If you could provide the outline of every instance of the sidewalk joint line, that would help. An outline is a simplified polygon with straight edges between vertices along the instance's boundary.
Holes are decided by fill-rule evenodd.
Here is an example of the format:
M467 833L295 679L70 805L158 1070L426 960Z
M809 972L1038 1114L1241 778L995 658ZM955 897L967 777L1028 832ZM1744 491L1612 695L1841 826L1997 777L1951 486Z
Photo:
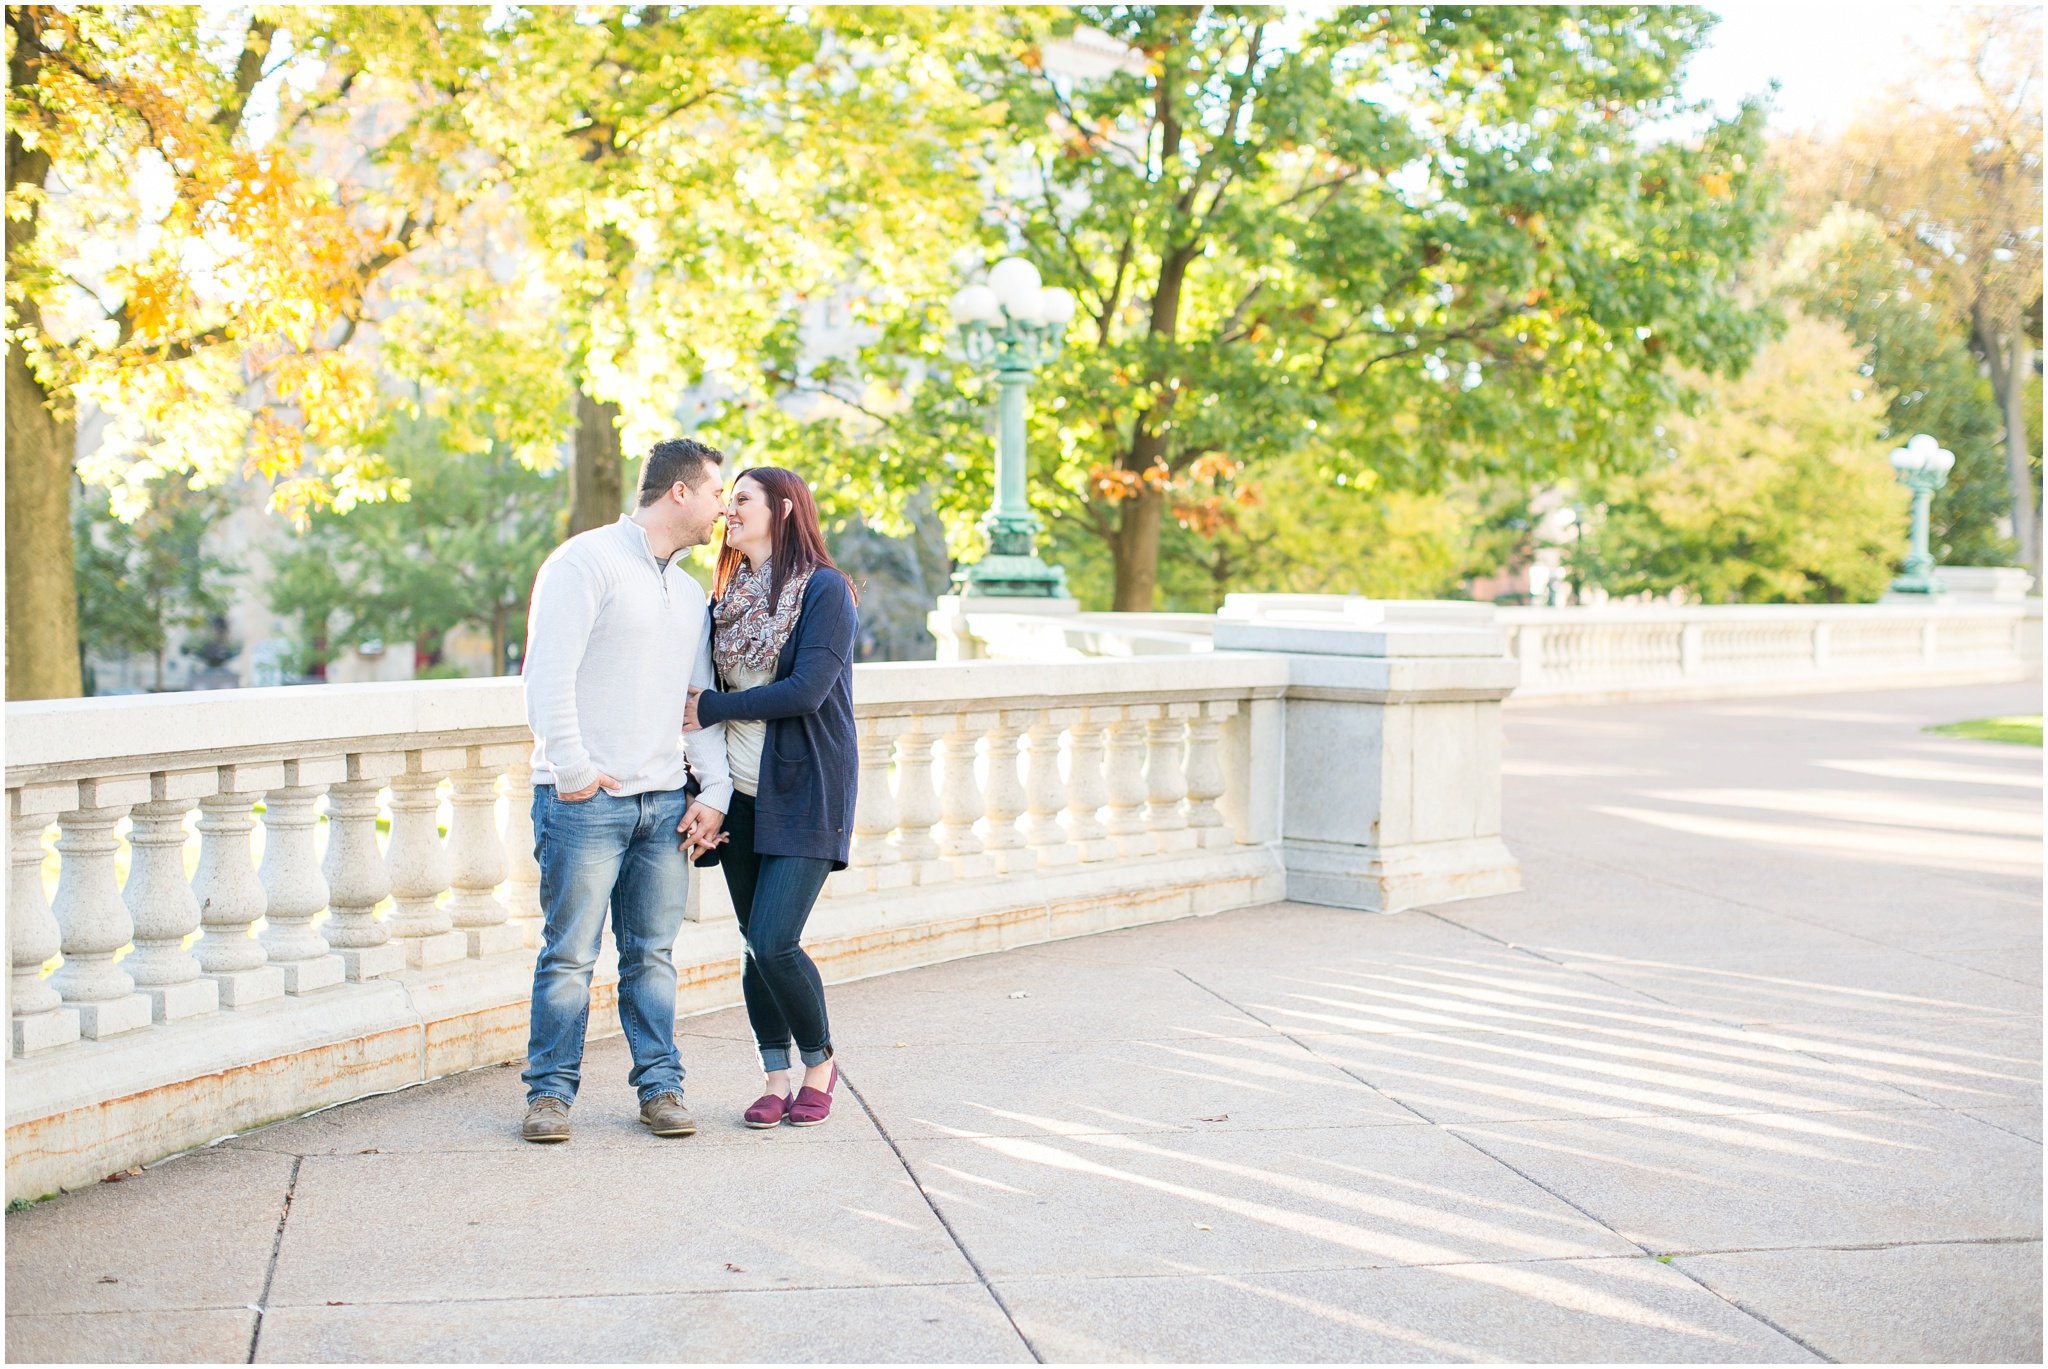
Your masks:
M1747 1306L1741 1301L1714 1288L1687 1268L1681 1266L1675 1260L1665 1265L1713 1296L1721 1299L1726 1304L1803 1348L1822 1362L1832 1364L1840 1362L1771 1318Z
M273 1247L267 1267L262 1291L254 1308L256 1315L250 1341L247 1362L252 1364L256 1361L266 1310L269 1304L284 1233L295 1194L296 1184L303 1165L303 1157L295 1155L273 1239Z
M1549 1186L1450 1127L1391 1097L1351 1068L1328 1058L1287 1032L1273 1028L1282 1036L1312 1056L1421 1118L1441 1134L1451 1137L1580 1215L1618 1240L1640 1252L1640 1258L1655 1258L1657 1253L1626 1236L1578 1202ZM1678 1270L1680 1274L1710 1294L1828 1363L1835 1361L1786 1329L1721 1293L1686 1271ZM1258 1021L1257 1016L1182 971L1177 971L1191 983ZM1448 919L1440 919L1449 925L1459 926Z
M970 1268L978 1281L1007 1320L1034 1361L1043 1364L1045 1358L1019 1324L1017 1318L932 1196L921 1182L899 1144L851 1079L841 1071L838 1077L848 1084L849 1091L897 1158L914 1190L918 1193Z

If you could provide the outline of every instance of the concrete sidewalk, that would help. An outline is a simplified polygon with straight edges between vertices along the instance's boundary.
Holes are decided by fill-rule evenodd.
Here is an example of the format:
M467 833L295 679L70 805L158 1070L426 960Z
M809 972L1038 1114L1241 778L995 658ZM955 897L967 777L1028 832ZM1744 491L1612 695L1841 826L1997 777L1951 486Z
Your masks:
M1922 724L2041 709L2037 685L1773 700L1510 712L1506 839L1524 863L1527 893L1386 917L1284 904L954 963L836 988L830 997L846 1081L828 1126L754 1134L736 1122L759 1083L743 1016L731 1011L681 1024L697 1138L659 1141L637 1127L618 1039L594 1047L568 1147L521 1145L517 1068L490 1069L281 1124L7 1217L7 1358L35 1360L2041 1360L2041 753L1924 735Z

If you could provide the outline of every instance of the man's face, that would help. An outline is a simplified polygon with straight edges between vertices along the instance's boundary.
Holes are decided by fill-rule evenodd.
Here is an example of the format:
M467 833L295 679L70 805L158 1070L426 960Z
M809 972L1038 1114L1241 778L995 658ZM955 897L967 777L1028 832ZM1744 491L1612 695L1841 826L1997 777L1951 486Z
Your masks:
M681 482L673 489L679 492L678 528L684 545L693 546L709 542L711 531L722 511L721 486L721 472L717 466L707 463L696 487Z

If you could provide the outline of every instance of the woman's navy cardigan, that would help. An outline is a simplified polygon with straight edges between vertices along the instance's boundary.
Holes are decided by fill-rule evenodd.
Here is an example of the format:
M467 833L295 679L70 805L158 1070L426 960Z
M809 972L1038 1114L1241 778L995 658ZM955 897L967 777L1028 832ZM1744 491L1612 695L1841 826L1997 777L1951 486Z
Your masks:
M857 613L849 583L838 571L820 567L808 580L797 624L779 654L773 683L737 692L704 691L698 698L698 720L705 726L738 718L767 721L755 801L755 848L758 854L800 856L830 860L837 871L847 863L859 773L851 684Z

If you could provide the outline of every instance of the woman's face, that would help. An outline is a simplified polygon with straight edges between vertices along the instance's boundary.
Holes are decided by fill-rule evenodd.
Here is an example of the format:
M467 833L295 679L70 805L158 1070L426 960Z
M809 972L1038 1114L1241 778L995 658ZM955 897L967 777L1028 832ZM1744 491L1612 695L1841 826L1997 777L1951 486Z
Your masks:
M758 565L770 555L773 543L773 518L767 494L753 478L742 476L735 483L725 507L725 543L734 548L752 564Z

